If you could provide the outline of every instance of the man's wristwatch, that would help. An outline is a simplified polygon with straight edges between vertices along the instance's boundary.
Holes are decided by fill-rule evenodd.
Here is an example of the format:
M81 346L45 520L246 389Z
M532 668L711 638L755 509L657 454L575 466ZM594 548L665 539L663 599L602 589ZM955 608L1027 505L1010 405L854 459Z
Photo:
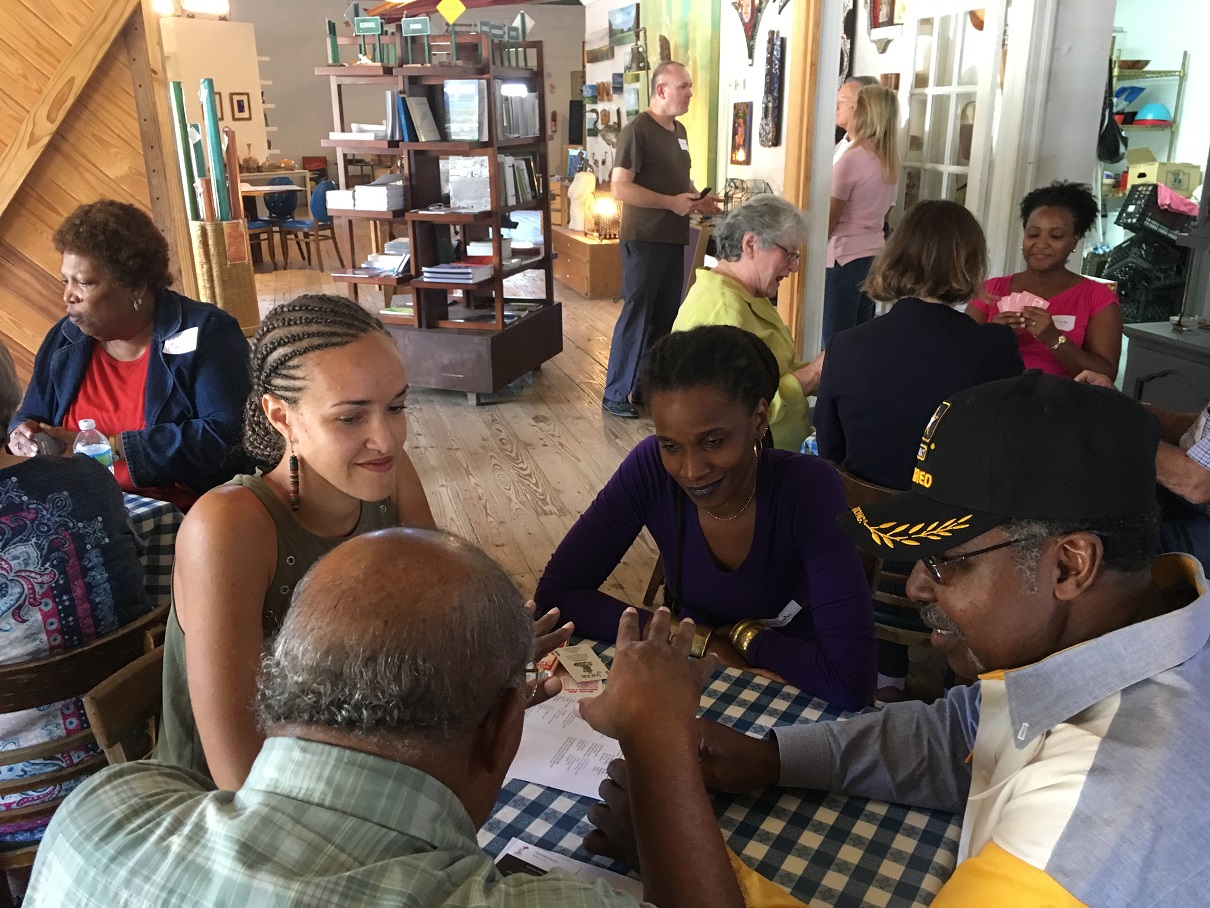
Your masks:
M1062 346L1068 342L1067 336L1060 331L1058 338L1051 344L1049 346L1051 350L1057 352Z

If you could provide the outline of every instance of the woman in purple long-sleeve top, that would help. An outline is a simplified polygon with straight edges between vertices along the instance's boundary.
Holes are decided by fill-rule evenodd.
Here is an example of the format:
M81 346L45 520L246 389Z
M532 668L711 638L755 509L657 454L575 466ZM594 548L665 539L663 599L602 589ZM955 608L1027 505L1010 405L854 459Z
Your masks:
M749 333L731 326L706 326L667 336L653 347L644 369L641 386L657 431L634 449L556 549L534 595L541 613L556 607L585 636L612 641L625 603L599 590L644 526L651 532L666 567L668 604L699 624L694 650L715 653L724 664L780 678L843 709L858 709L869 703L875 684L875 639L871 597L858 553L835 519L846 507L842 482L836 470L823 459L760 446L768 426L768 402L777 389L778 368L766 345Z

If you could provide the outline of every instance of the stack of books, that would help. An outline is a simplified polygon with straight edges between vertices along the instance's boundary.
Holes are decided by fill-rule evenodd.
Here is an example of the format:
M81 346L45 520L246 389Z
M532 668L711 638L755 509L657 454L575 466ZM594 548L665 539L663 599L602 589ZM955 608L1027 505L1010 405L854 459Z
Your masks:
M499 159L499 170L502 194L506 206L510 206L527 203L535 200L539 194L536 161L531 153L512 156L502 154Z
M535 136L539 135L538 110L538 98L536 93L530 91L524 83L510 83L495 83L496 120L499 138L508 139Z
M388 131L387 124L367 124L353 123L348 131L330 131L329 140L355 140L362 141L366 140L381 141L388 139Z
M423 280L444 283L474 283L491 278L495 269L491 263L479 263L466 260L422 268Z
M406 255L410 253L410 240L406 237L400 237L389 240L384 244L383 249L384 253L394 255Z
M437 125L427 98L422 96L406 96L395 90L387 90L385 94L386 112L387 116L383 128L386 137L392 141L415 142L429 142L442 141L442 135Z
M385 274L398 277L406 273L410 260L410 254L370 253L362 266L367 268L376 269Z
M476 241L469 241L467 244L467 255L470 257L490 257L494 255L493 242L490 238L486 240ZM503 257L507 258L511 255L512 241L510 237L501 237L501 252Z
M378 278L391 277L397 278L407 274L410 262L410 254L385 254L373 253L368 256L361 266L344 271L335 273L336 276Z
M326 205L329 209L344 210L354 209L354 190L341 190L333 189L328 191L325 197Z
M389 211L404 208L405 200L404 188L402 182L392 182L383 184L372 184L356 186L353 191L354 208L358 210Z

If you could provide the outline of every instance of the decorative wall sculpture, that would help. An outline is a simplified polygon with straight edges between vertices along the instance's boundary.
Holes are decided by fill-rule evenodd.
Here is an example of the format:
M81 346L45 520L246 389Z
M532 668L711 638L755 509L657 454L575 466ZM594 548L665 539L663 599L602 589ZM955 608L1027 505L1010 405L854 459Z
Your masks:
M748 54L749 65L753 64L754 54L755 36L760 17L769 0L732 0L732 4L740 17L745 37Z
M785 59L786 41L776 30L770 30L768 34L764 88L759 138L762 147L774 147L780 144L782 119L782 100L784 80L783 64Z

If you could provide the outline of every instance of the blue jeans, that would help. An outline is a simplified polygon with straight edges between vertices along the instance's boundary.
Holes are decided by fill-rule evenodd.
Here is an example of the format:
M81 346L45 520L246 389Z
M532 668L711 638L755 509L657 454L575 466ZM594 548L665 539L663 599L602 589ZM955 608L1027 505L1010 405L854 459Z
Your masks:
M825 350L832 335L839 331L854 327L873 318L875 313L875 304L860 288L869 273L873 260L872 256L853 260L843 265L834 265L826 268L822 336L823 346Z
M670 333L681 303L681 293L684 280L684 244L637 241L621 241L623 306L614 328L607 369L604 398L616 402L626 401L636 391L642 363L648 351L657 340Z

